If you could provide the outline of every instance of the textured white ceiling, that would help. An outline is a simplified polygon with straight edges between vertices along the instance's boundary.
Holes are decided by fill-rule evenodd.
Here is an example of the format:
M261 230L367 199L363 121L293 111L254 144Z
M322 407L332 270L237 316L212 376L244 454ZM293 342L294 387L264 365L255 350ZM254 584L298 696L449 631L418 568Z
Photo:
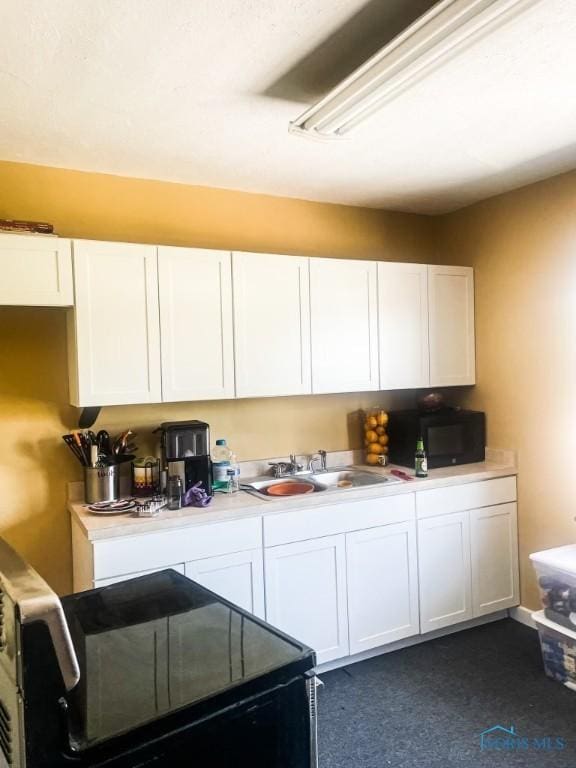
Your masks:
M0 0L0 155L2 159L342 203L429 213L443 212L576 166L576 0L540 0L510 24L468 49L392 103L349 138L339 142L319 143L288 134L288 122L302 112L306 97L297 102L289 80L302 79L304 63L332 37L341 43L342 58L351 55L345 27L372 4L364 0L40 0ZM334 50L324 54L324 66L335 71Z

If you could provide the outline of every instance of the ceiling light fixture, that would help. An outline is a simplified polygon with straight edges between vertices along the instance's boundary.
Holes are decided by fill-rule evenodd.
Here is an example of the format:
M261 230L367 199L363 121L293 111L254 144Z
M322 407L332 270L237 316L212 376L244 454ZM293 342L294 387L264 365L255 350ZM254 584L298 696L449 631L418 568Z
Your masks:
M424 77L449 57L461 51L467 45L493 30L539 0L441 0L331 91L322 99L289 124L290 132L323 139L342 137L387 103Z

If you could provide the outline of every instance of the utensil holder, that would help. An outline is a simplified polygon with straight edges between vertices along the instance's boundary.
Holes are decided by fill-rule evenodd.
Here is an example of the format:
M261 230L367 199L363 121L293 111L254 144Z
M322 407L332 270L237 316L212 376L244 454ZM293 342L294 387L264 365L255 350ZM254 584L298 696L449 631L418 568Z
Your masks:
M99 502L112 501L117 501L120 497L120 475L118 464L104 467L84 467L85 487L85 501L91 504Z

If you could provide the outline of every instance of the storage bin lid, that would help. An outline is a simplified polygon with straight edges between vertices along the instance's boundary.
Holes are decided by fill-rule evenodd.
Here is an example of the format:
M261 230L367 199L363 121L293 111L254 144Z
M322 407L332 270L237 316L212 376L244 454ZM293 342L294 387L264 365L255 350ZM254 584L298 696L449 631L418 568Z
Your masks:
M529 557L536 565L543 565L553 569L576 575L576 544L572 545L568 545L530 554Z
M531 617L536 624L538 628L545 627L565 636L576 642L576 632L571 630L564 626L552 621L546 617L544 611L540 609L540 611L532 613Z

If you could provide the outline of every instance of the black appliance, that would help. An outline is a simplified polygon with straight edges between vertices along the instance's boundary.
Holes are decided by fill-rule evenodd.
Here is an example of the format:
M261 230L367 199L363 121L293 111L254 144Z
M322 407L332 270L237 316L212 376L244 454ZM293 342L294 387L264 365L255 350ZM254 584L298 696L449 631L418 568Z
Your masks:
M416 410L390 412L388 425L389 445L389 461L394 464L413 468L417 439L422 436L430 469L448 466L484 461L485 457L485 414L481 412L445 407L440 410L428 413Z
M59 599L33 570L0 538L0 587L2 591L2 644L0 652L0 765L15 768L166 768L243 768L309 768L316 765L316 701L315 652L171 569Z
M209 424L196 420L177 422L164 422L160 427L162 435L161 439L163 467L167 472L168 477L178 475L181 479L184 493L197 482L201 482L208 495L212 495L212 467L210 455L210 445Z

